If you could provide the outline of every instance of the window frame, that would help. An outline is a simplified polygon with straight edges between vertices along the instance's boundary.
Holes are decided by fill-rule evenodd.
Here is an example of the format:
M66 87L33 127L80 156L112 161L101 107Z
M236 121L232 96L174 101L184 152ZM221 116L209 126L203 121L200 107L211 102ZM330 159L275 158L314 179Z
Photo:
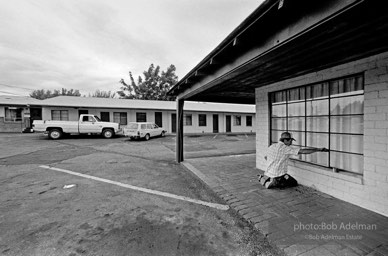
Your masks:
M242 116L240 115L233 115L233 125L236 126L241 126L242 124Z
M253 116L249 115L247 116L246 117L246 127L252 127L253 125Z
M339 117L352 119L353 117L357 117L361 120L360 127L364 126L364 112L363 107L360 113L348 113L332 114L332 104L337 99L344 99L353 97L353 101L356 97L362 98L362 107L365 101L365 80L363 72L347 76L326 80L321 82L294 87L268 93L269 99L269 144L277 143L278 138L274 138L274 135L278 135L282 132L287 131L291 133L295 133L302 134L302 141L295 145L303 147L309 147L308 142L308 136L320 135L324 134L327 135L327 146L330 150L327 159L326 164L321 164L301 159L302 157L292 159L299 161L306 162L313 165L321 166L327 168L331 168L335 171L343 171L361 175L363 174L362 167L360 172L340 169L333 166L331 160L331 152L339 154L355 155L363 157L364 146L362 144L360 152L355 149L344 150L346 144L341 142L340 146L343 150L333 149L331 141L336 135L349 136L364 136L363 130L356 132L333 131L335 127L332 124L332 118ZM339 84L340 82L344 83L349 79L356 79L355 91L336 93L332 91L335 83ZM327 100L328 106L326 114L318 114L308 113L307 104L311 102L322 102ZM327 131L309 130L308 125L308 120L315 118L322 121L326 116L328 124ZM307 88L314 88L314 86L326 84L327 82L328 90L328 95L315 98L309 97ZM300 102L304 102L304 112L300 115L291 115L289 106ZM299 130L292 129L289 121L294 118L304 119L303 128ZM290 91L295 90L302 91L301 87L304 91L304 96L297 100L290 101ZM276 113L280 113L280 116L273 116L274 106L286 106L284 110L279 110L283 107L277 107ZM279 120L284 129L278 129L274 128L274 124L279 125ZM278 96L278 102L276 102L275 96ZM357 89L360 85L362 89Z
M19 123L23 121L23 108L17 107L7 106L5 107L4 108L4 120L5 122L14 123ZM13 115L13 112L15 114Z
M118 116L119 120L119 125L127 125L128 123L128 117L127 112L113 112L113 122L116 123L117 123L117 115L120 115Z
M205 114L198 114L198 126L201 127L206 127L207 125L207 115Z
M147 113L145 112L136 112L136 122L147 122Z
M58 121L69 121L69 111L67 110L51 110L51 120ZM54 112L55 112L58 111L59 113L59 119L54 119ZM66 112L66 116L65 114Z
M183 118L184 126L192 126L192 114L184 114Z

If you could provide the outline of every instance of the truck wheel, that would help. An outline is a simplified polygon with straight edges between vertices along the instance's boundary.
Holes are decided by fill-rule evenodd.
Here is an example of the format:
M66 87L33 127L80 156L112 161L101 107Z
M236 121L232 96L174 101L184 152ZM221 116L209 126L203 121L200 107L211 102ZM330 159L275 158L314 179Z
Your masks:
M150 139L150 135L148 134L146 134L144 138L145 138L146 142L147 141Z
M49 138L55 140L56 140L62 137L62 133L63 134L61 130L57 129L51 129L49 132Z
M102 134L104 138L110 139L111 138L114 136L114 132L110 129L106 129L104 130L103 130Z

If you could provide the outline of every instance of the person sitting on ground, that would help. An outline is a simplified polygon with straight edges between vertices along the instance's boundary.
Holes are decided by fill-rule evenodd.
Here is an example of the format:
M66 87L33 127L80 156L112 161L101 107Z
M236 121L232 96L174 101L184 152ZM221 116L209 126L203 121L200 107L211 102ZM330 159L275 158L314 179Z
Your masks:
M259 182L263 185L268 189L278 187L278 188L293 187L298 185L297 181L287 173L288 163L288 159L293 155L305 154L309 154L317 152L328 152L329 150L325 148L299 148L292 146L292 141L296 141L289 132L283 132L280 139L278 143L273 144L268 148L267 155L263 157L267 160L267 168L264 175L259 175Z

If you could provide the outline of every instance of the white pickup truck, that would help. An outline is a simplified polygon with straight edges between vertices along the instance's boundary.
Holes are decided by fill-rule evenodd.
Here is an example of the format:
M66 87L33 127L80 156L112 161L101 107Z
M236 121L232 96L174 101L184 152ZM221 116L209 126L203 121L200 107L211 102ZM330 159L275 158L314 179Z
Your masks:
M118 123L108 122L104 122L100 120L97 116L89 114L81 114L78 121L62 121L40 120L33 120L33 127L34 131L43 132L48 133L49 138L54 140L59 139L65 134L101 134L105 138L112 138L113 136L121 131L120 125Z

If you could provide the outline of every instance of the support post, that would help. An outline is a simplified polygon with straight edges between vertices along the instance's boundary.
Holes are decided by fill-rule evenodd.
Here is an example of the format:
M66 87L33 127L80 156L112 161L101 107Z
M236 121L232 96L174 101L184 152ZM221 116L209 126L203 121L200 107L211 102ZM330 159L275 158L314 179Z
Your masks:
M177 125L176 152L176 161L179 163L183 161L184 160L183 147L183 114L184 100L177 99Z

